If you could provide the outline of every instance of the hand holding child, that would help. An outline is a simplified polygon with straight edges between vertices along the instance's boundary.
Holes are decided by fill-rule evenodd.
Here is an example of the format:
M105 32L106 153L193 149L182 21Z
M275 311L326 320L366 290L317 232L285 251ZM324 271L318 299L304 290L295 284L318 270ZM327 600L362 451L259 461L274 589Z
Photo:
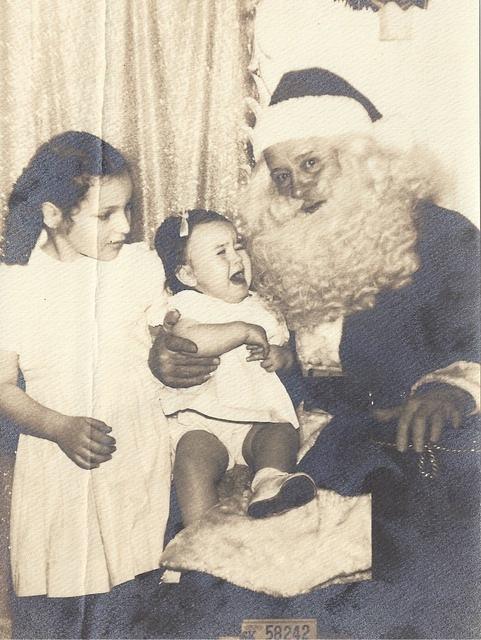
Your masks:
M112 429L101 421L86 417L75 417L65 416L65 418L55 430L55 441L63 452L80 468L88 470L98 468L100 464L111 459L113 453L116 449L115 444L115 439L108 434Z
M169 310L165 316L162 328L158 331L153 343L149 356L149 366L154 376L166 385L175 388L184 388L202 384L209 379L210 374L216 369L219 363L218 358L205 358L197 355L197 346L190 340L177 336L177 325L180 319L180 313L176 310Z

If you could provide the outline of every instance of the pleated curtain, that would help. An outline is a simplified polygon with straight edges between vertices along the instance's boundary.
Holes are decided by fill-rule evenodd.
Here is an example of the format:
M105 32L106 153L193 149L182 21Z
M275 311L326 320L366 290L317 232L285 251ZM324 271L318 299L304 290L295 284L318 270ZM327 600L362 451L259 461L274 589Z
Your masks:
M247 71L245 39L246 7L254 3L243 0L2 0L0 11L0 74L2 85L0 96L0 192L3 208L12 184L39 144L60 132L70 129L86 130L102 137L125 152L131 160L136 179L139 215L134 226L135 237L151 240L156 227L168 213L195 206L209 207L228 213L234 209L240 168L246 162L242 130Z

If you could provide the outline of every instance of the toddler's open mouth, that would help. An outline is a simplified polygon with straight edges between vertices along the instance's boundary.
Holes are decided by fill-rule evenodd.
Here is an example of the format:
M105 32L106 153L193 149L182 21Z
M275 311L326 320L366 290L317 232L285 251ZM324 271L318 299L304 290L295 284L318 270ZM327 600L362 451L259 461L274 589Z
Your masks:
M246 281L243 268L233 274L230 278L231 282L235 284L246 284Z

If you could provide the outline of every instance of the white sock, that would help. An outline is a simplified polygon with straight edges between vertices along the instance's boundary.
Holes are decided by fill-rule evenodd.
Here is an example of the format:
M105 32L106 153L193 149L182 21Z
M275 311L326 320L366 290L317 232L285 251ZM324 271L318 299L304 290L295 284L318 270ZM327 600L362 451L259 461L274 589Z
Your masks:
M257 472L254 477L251 483L251 490L255 491L260 484L267 479L276 477L280 477L290 475L286 472L284 472L272 467L264 467Z

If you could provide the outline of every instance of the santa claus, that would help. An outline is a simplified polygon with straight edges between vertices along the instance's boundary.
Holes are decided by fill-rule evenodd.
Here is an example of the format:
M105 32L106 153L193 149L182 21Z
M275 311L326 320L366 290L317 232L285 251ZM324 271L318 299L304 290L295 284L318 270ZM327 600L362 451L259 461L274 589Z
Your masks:
M256 167L239 211L238 222L249 244L258 292L282 312L293 334L303 375L295 371L285 383L294 398L304 401L304 410L316 411L332 418L299 466L323 486L349 496L371 490L374 498L373 521L374 582L355 586L354 590L306 597L283 605L281 614L272 603L270 617L308 616L326 621L335 609L339 632L360 637L458 637L471 633L479 618L472 595L479 580L479 319L479 232L465 217L435 205L443 183L442 174L431 156L420 148L400 124L385 118L363 94L339 77L320 68L286 73L272 96L271 104L258 118L254 132ZM160 335L151 354L151 369L170 387L201 383L216 366L216 361L195 358L195 347L171 336ZM349 615L356 609L365 618L358 628Z
M411 449L420 454L435 449L446 426L458 427L479 410L479 329L477 319L479 304L479 231L462 216L434 205L442 186L442 173L432 157L420 148L398 120L386 120L368 100L340 77L318 68L285 74L273 95L270 107L261 115L255 129L254 145L258 163L239 214L249 241L258 291L280 309L296 334L297 353L308 376L306 402L323 408L340 418L328 429L340 438L340 419L352 423L352 410L376 418L378 422L397 423L396 447L400 451ZM320 475L332 487L331 464Z

